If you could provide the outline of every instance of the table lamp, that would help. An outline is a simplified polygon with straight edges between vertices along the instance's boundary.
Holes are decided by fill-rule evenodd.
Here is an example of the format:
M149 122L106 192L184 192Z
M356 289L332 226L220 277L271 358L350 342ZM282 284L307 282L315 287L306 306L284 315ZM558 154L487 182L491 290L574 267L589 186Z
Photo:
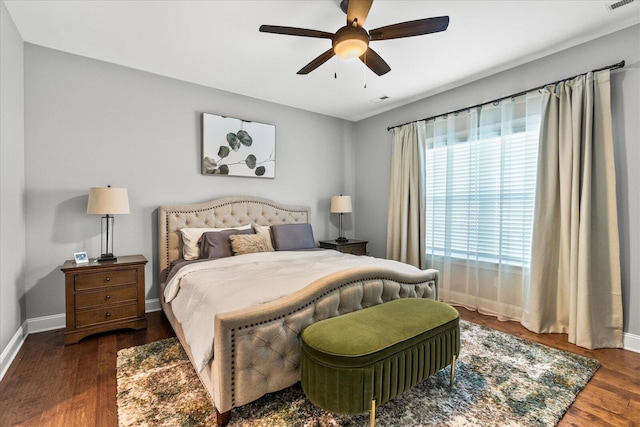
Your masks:
M104 215L101 219L101 256L96 260L99 262L116 261L117 257L113 253L114 217L111 215L120 214L130 214L127 189L123 188L114 188L108 186L106 187L94 187L90 188L87 208L87 214L97 214Z
M338 242L348 242L348 239L344 237L343 232L343 213L352 213L352 205L350 196L345 196L342 195L338 196L333 196L331 199L331 204L330 213L337 213L340 215L339 220L339 237L335 240Z

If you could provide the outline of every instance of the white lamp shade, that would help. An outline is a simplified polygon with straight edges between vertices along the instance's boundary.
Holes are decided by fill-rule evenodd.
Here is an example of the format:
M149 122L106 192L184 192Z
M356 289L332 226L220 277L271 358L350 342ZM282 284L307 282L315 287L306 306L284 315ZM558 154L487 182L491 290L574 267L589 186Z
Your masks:
M331 204L330 213L351 213L352 209L351 196L340 196L333 196L331 200Z
M130 212L127 189L125 188L99 187L90 188L87 209L87 214L110 214L129 214Z

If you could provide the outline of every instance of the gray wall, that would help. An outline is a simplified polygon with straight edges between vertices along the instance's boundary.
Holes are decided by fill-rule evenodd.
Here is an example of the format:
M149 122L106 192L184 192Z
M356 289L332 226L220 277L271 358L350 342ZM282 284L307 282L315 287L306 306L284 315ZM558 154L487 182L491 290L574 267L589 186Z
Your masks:
M23 69L23 42L4 4L0 1L0 91L2 95L0 101L0 218L0 353L2 353L27 317L25 309L24 287L25 251L25 211L24 206L25 184L24 133L24 92Z
M638 185L640 181L640 59L640 26L637 25L613 34L445 92L356 123L354 148L355 168L355 184L358 194L354 209L356 237L370 240L369 248L374 256L385 256L387 208L392 134L387 131L387 127L459 109L505 96L575 75L599 67L626 60L625 68L612 73L612 111L614 119L614 130L622 273L625 332L640 336L640 266L640 193Z
M0 350L5 350L8 342L25 320L64 313L64 285L59 266L75 252L85 250L92 256L99 255L99 217L85 215L88 187L110 185L128 187L132 213L116 218L116 254L142 253L151 261L147 267L147 298L157 298L156 208L159 204L194 202L231 194L259 195L284 202L310 205L316 240L337 236L337 221L328 214L330 196L341 193L354 195L354 214L346 216L347 235L370 240L370 254L384 257L391 135L386 127L479 103L625 59L627 68L613 73L613 92L625 321L625 331L640 336L640 313L631 309L640 306L640 264L632 261L640 258L639 202L640 80L640 25L354 124L323 116L27 44L23 44L2 3L0 45L2 102L0 147L1 151ZM277 170L274 180L200 176L200 116L202 111L276 124Z
M92 258L100 253L100 218L86 213L88 187L109 185L128 188L131 214L116 216L114 247L116 255L142 253L148 258L146 292L148 299L157 298L157 207L161 204L191 203L227 195L256 195L286 203L309 205L316 240L337 236L336 219L329 219L329 197L344 191L343 183L351 181L352 167L346 167L344 151L351 152L350 139L353 125L345 121L163 77L30 44L25 44L25 80L26 204L27 220L26 249L29 262L26 272L27 318L33 318L64 313L64 279L59 267L77 251L86 251ZM276 179L206 176L200 175L201 112L206 112L276 125Z

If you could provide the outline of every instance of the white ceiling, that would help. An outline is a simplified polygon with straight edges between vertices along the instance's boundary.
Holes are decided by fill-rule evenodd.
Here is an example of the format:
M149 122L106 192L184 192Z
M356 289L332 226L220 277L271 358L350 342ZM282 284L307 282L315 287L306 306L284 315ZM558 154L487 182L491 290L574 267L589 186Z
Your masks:
M263 24L299 27L334 32L347 22L337 0L229 1L109 0L105 1L3 0L24 41L161 75L349 120L356 121L619 30L640 23L640 0L610 12L605 6L616 1L580 0L424 1L375 0L364 27L370 29L405 21L444 15L450 16L450 25L445 32L409 38L372 42L371 46L386 60L392 71L380 77L365 69L361 61L334 58L304 77L296 74L299 69L331 46L330 40L259 33L258 28ZM610 65L600 64L594 57L594 66ZM390 97L385 101L375 101L384 96Z

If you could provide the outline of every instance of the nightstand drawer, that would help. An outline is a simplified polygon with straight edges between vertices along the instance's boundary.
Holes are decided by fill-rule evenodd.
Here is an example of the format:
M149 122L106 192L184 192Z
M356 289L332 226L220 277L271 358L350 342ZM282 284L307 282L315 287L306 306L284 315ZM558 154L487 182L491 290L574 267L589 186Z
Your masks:
M111 271L82 274L77 274L75 277L75 290L83 290L107 286L111 286L127 284L136 284L138 280L137 274L137 270L132 268L133 269L123 269Z
M129 318L135 318L137 314L137 304L134 302L126 305L111 306L94 310L80 311L76 312L76 327L84 327L99 324L106 322Z
M128 285L128 286L113 288L102 289L94 292L84 292L76 294L76 308L81 309L109 304L113 304L126 301L136 301L138 289L136 285Z
M347 245L343 246L338 249L340 252L345 253L357 255L366 255L366 245L359 244L357 245Z
M331 240L327 241L319 241L319 247L326 249L332 249L343 253L357 255L366 255L367 241L358 240L354 239L350 239L346 241Z

